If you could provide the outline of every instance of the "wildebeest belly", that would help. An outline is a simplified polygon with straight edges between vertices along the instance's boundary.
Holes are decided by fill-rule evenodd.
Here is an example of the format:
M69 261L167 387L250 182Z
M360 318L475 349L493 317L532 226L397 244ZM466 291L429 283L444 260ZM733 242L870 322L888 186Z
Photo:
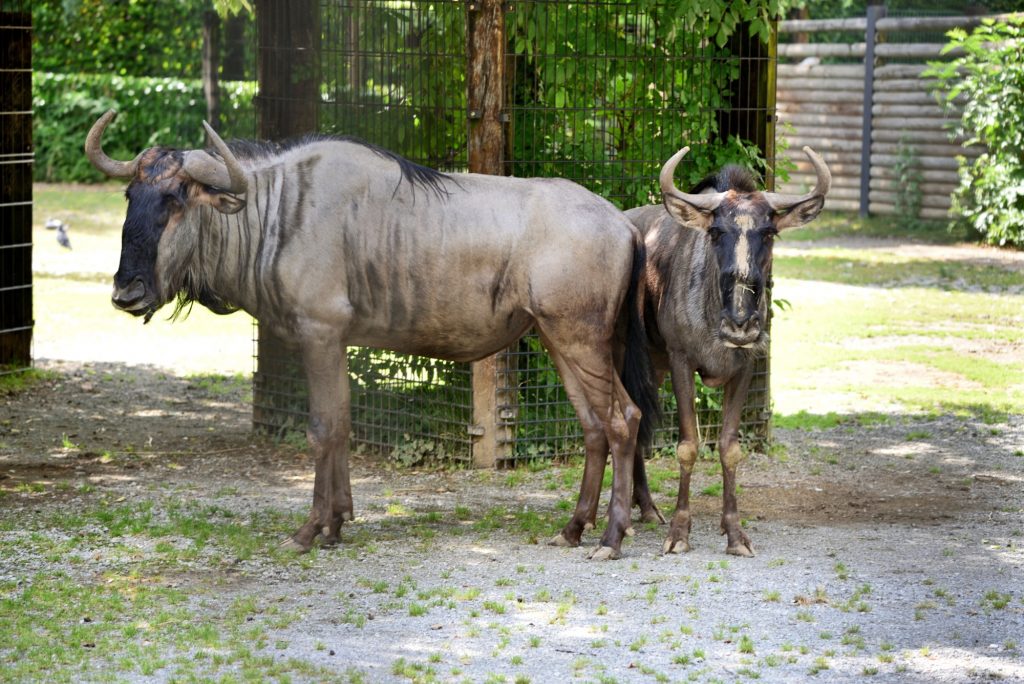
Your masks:
M488 356L510 345L528 329L532 322L532 317L524 310L509 312L501 317L487 316L467 316L462 312L449 311L449 317L438 316L442 312L435 311L418 319L413 319L401 326L389 326L384 322L374 319L354 321L348 344L387 349L399 352L459 361L472 361Z

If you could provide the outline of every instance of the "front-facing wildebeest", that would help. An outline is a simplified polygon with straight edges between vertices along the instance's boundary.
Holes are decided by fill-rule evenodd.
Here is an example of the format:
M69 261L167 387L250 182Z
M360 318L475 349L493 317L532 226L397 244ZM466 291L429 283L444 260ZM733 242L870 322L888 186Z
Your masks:
M735 489L736 468L744 457L739 441L739 427L756 357L767 349L767 284L772 258L773 239L780 231L807 223L820 214L832 179L825 162L810 147L803 148L818 174L815 187L805 195L788 195L759 191L750 171L731 165L698 184L690 194L679 191L672 180L675 168L689 148L684 148L667 161L659 175L664 204L631 209L626 213L644 235L647 248L646 323L658 385L670 371L679 411L679 440L676 451L680 474L677 504L663 549L666 554L690 550L689 490L692 471L698 455L699 439L695 408L695 371L708 387L724 386L721 430L717 445L723 476L723 508L720 531L727 536L727 554L753 556L752 543L740 526ZM660 517L649 494L642 457L635 458L635 497L645 519Z
M112 160L101 149L102 134L116 113L107 111L93 126L84 145L92 165L109 176L129 179L121 255L111 298L115 307L146 319L176 296L180 307L194 300L220 314L242 308L299 349L309 383L309 445L316 464L312 508L308 519L285 544L305 552L319 538L324 545L337 542L342 521L354 518L348 463L350 400L345 346L360 345L461 361L476 360L501 350L534 325L556 364L584 429L587 458L578 510L559 537L565 543L578 546L584 526L596 508L601 473L610 447L614 470L610 522L591 558L615 558L629 524L633 456L641 412L622 383L643 382L645 372L628 373L620 380L613 357L616 340L627 335L626 370L649 364L638 307L644 246L638 231L613 205L572 182L556 179L526 179L437 172L365 143L345 138L314 136L283 144L223 141L207 125L212 151L151 147L129 162Z

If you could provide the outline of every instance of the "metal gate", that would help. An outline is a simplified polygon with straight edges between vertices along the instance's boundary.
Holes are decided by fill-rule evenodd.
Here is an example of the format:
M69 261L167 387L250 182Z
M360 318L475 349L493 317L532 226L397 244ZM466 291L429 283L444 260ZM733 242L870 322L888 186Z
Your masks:
M295 12L268 20L257 11L262 59L280 72L290 56L280 37L320 35L314 60L309 46L293 45L295 61L267 83L262 68L258 109L265 114L260 134L275 138L289 106L299 110L298 120L314 120L320 131L359 136L429 166L444 170L571 178L625 209L658 200L656 179L662 163L684 143L699 151L714 143L716 155L693 154L681 171L691 183L728 160L773 156L774 48L737 31L728 45L718 49L698 31L687 31L677 3L637 3L609 0L501 3L497 2L340 0L325 3L297 20ZM406 464L437 458L485 465L582 453L582 433L553 366L535 335L527 335L513 348L477 364L460 364L354 348L348 353L353 391L353 439L356 445L388 450ZM306 398L294 359L261 332L254 392L254 421L272 432L302 424ZM767 438L768 378L766 360L754 383L743 427L748 433ZM707 437L715 434L717 393L702 394L701 423ZM659 446L674 445L676 430L667 425L656 434ZM666 415L674 415L671 392L665 389ZM306 83L306 95L296 89L296 81ZM761 169L771 184L771 168Z
M32 300L32 143L31 44L32 22L30 1L24 0L19 2L5 2L0 5L0 80L0 374L30 366L33 323Z

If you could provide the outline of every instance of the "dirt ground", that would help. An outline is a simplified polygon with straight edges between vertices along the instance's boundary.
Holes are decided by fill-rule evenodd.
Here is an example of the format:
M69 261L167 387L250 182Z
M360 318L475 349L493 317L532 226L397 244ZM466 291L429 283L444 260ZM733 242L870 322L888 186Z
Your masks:
M752 454L740 470L740 508L758 555L751 559L726 557L718 528L719 498L696 493L718 480L709 463L700 462L695 479L694 551L682 556L661 556L664 528L638 526L618 562L585 561L586 549L549 548L542 542L558 525L536 532L517 524L529 511L556 521L576 492L568 486L550 487L567 466L508 472L397 469L365 455L353 460L357 520L343 529L341 548L321 550L299 567L262 556L203 562L166 580L191 592L197 619L215 619L242 596L297 617L291 622L264 620L274 659L297 659L318 668L293 680L390 681L843 681L956 682L993 679L1024 681L1024 416L997 424L948 415L928 418L901 417L806 431L777 429L772 454ZM243 515L279 510L295 518L308 509L313 468L303 451L253 434L245 387L211 387L149 366L45 360L37 364L57 375L27 393L0 400L0 514L25 526L0 533L6 540L38 530L32 523L57 510L92 505L96 500L211 503ZM90 553L76 564L31 554L0 558L0 582L22 582L38 573L68 573L88 586L114 567L130 568L157 554L150 541L130 537L90 544ZM149 674L117 674L124 681L175 680L171 666ZM672 508L674 481L668 481L657 498L667 516ZM423 613L395 589L410 585L423 599ZM428 603L451 589L470 598ZM138 547L128 559L111 551L114 544ZM478 524L498 510L497 525ZM234 675L228 665L211 678Z
M297 623L272 630L274 642L289 644L280 657L308 659L329 672L362 674L366 681L404 681L433 667L439 680L548 682L565 676L587 681L860 680L877 672L885 681L956 682L988 677L1024 682L1024 458L1024 419L994 427L949 416L810 431L778 431L775 455L754 454L741 472L741 507L758 555L750 560L726 557L717 530L718 498L696 495L695 551L683 556L660 556L663 530L640 527L619 562L588 563L583 549L559 550L518 529L510 513L504 526L463 534L465 509L474 520L493 510L550 512L574 492L544 487L550 472L527 473L511 486L505 473L397 470L368 458L356 458L352 477L359 517L342 536L368 535L375 543L351 553L326 549L303 571L258 557L180 575L173 580L195 591L212 615L241 596L258 595L298 613ZM275 508L302 514L310 499L312 466L303 452L252 435L248 406L236 392L225 395L149 367L49 362L60 378L19 398L0 400L0 483L4 515L29 518L100 495L120 501L182 497L243 512ZM434 607L421 618L367 587L367 577L396 587L411 576L421 592L446 587L481 591L476 606ZM101 549L73 570L52 558L5 559L0 579L57 571L78 573L83 582L94 581L113 564ZM395 505L414 515L440 515L431 540L404 534L392 524ZM696 492L718 479L701 469L694 484ZM338 621L353 611L370 618L358 627ZM479 608L505 600L510 610L491 614ZM671 508L671 482L659 499L666 512ZM422 664L421 670L401 670L394 663ZM1010 596L998 609L991 596ZM160 673L138 681L172 679Z

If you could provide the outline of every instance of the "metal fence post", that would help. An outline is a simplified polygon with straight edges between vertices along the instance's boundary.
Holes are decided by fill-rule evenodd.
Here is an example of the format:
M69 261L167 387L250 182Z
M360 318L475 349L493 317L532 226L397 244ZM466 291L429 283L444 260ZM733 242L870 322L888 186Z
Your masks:
M467 40L468 164L469 172L501 175L504 171L505 127L504 117L505 73L505 9L502 0L479 0L467 3ZM470 429L473 436L472 457L474 467L493 467L511 451L511 428L500 420L498 401L498 377L505 374L504 369L508 362L505 354L500 353L472 364L473 424Z
M860 202L859 213L861 217L867 217L869 213L871 156L874 77L875 58L876 26L879 19L885 16L886 8L881 5L868 5L867 10L867 20L865 40L864 71L864 95L863 100L860 181Z

